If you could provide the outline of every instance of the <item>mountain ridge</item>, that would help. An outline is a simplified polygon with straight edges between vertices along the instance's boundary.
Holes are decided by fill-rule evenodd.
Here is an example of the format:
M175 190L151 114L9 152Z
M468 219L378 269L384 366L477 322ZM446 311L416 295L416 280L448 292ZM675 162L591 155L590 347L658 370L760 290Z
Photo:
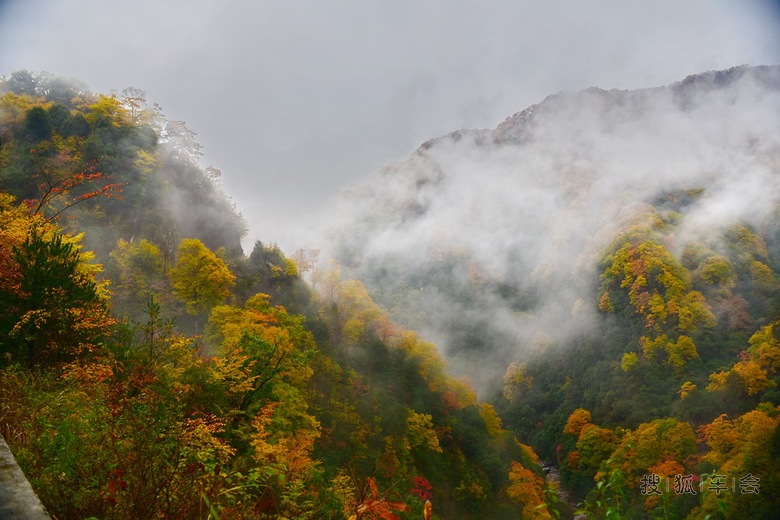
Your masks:
M592 88L574 93L558 93L506 119L493 130L464 130L424 142L406 161L391 165L351 190L346 218L336 256L369 286L382 304L396 308L409 287L421 288L419 272L440 269L432 259L443 253L456 263L455 274L444 283L454 287L456 312L471 313L474 307L490 307L491 297L468 300L470 270L496 282L492 290L531 294L546 286L538 281L552 276L550 288L582 283L583 264L595 269L596 258L620 229L652 208L654 201L669 194L689 192L707 184L687 206L674 208L686 215L677 233L682 243L704 223L714 228L743 220L764 226L778 200L769 186L777 185L776 165L780 128L766 114L779 111L780 66L741 67L692 75L671 85L629 91ZM435 298L407 315L407 323L419 326L447 350L446 323L429 316L437 306L447 308L450 301ZM558 312L565 308L596 309L586 292L598 284L593 271L584 291L556 303ZM471 303L468 309L456 303L461 296ZM563 256L555 249L571 242ZM537 233L523 232L524 226L536 229ZM418 295L411 300L418 302L428 296ZM435 327L427 327L423 321L434 321Z

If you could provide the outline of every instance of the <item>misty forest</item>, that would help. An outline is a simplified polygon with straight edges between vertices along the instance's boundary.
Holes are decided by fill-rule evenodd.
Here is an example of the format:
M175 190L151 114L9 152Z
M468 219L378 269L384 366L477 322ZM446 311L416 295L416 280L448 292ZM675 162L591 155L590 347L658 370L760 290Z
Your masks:
M196 133L183 122L170 120L137 87L102 95L73 80L20 70L0 80L0 431L53 519L343 519L588 518L773 519L780 501L780 67L744 67L696 74L670 85L636 90L590 90L554 94L488 130L460 130L424 143L404 161L389 165L346 190L316 249L287 250L259 240L245 252L246 221L222 188L219 169L203 166Z

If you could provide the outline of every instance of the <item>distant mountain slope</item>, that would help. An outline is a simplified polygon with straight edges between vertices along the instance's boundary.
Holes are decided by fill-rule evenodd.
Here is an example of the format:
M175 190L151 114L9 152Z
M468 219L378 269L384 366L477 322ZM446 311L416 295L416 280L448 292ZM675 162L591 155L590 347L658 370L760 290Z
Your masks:
M363 280L383 305L396 311L396 316L440 343L459 371L476 381L481 389L495 388L509 362L522 359L545 343L564 343L586 331L596 331L600 254L620 230L643 214L665 212L675 221L667 244L677 256L690 241L703 240L716 246L721 233L736 223L747 224L765 238L774 256L778 249L777 206L780 199L780 67L744 67L695 75L669 86L630 91L588 89L580 92L556 94L508 118L494 130L460 131L426 142L406 161L388 167L352 189L345 200L345 219L336 232L339 258Z
M344 202L344 220L335 231L337 254L348 271L363 280L374 298L398 319L438 344L455 372L468 378L500 414L503 424L559 470L562 483L590 518L769 518L777 505L772 498L780 492L780 261L780 67L740 67L691 76L673 85L630 91L592 89L553 95L502 122L495 130L459 131L424 143L408 160L388 167L351 190ZM761 483L762 499L734 493L726 497L711 493L715 474L734 482L757 478ZM699 481L700 496L685 496L678 486L648 498L646 482Z

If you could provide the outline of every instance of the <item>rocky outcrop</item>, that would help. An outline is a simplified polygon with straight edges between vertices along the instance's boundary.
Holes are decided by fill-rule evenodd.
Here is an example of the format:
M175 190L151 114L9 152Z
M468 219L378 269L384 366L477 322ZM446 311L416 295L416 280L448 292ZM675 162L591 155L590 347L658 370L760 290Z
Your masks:
M0 520L51 520L21 469L16 462L5 440L0 435Z

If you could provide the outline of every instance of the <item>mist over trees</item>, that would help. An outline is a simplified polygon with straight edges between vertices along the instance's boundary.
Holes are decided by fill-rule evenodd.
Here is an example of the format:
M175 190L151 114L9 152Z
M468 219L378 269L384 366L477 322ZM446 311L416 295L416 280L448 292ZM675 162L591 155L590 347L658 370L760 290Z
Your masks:
M335 228L335 252L345 271L362 280L372 296L398 320L439 344L454 373L471 378L483 399L495 405L505 425L550 462L560 466L564 484L582 498L596 486L588 510L597 517L618 513L632 518L653 517L670 504L642 503L638 475L609 473L620 468L607 463L628 431L670 416L697 429L726 413L732 419L759 407L777 421L777 371L770 360L777 339L764 343L767 353L760 362L750 345L777 327L779 300L780 144L780 69L776 67L740 67L690 76L673 85L632 91L590 89L577 93L558 93L512 116L492 130L461 130L425 143L405 161L391 165L352 188L342 210L345 220ZM569 416L577 409L587 410L600 429L579 440L562 432ZM717 513L709 497L701 510L689 502L676 505L673 518ZM706 473L693 450L675 460L697 459L679 474ZM728 512L727 518L747 517L751 498ZM670 455L657 454L660 458L642 467L643 472ZM762 470L778 467L776 459Z
M0 81L0 427L38 495L55 518L572 518L577 510L594 518L771 518L780 495L780 224L780 68L740 68L692 76L674 85L643 90L559 93L509 118L494 130L461 131L424 143L407 161L389 167L350 191L330 245L291 253L257 240L249 254L240 248L247 224L220 186L220 170L201 167L198 137L183 121L171 121L135 87L114 95L98 95L76 81L18 70Z
M291 259L275 245L257 242L247 256L240 247L246 223L219 185L219 170L199 166L200 146L184 122L166 120L158 106L149 107L141 90L128 87L119 95L102 95L49 75L19 71L0 82L0 287L0 429L48 511L56 518L359 518L509 516L520 511L522 500L503 494L513 480L510 468L527 468L538 481L534 503L545 506L542 472L531 451L505 430L491 405L478 402L469 385L450 377L436 347L390 320L357 280L341 279L336 268L313 272L324 292L316 294L300 275L315 268L317 251L298 251Z

